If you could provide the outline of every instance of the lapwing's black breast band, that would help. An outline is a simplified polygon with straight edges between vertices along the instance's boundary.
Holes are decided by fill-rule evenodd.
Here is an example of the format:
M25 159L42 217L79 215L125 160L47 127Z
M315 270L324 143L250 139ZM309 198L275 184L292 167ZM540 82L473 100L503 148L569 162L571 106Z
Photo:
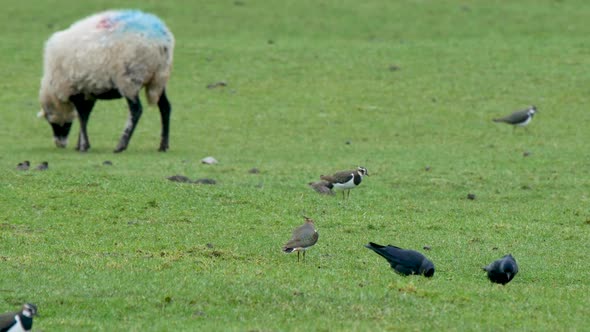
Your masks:
M358 172L354 173L354 184L358 186L361 183L362 179L362 178Z

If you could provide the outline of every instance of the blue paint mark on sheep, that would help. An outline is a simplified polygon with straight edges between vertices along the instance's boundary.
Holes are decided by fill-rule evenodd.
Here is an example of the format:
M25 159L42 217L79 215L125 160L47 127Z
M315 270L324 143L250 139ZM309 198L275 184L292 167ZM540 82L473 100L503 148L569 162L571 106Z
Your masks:
M118 11L110 18L115 26L117 26L117 30L123 33L130 32L134 32L141 33L150 38L163 38L169 40L170 36L164 23L159 18L154 15L145 13L138 10L126 10L124 11Z

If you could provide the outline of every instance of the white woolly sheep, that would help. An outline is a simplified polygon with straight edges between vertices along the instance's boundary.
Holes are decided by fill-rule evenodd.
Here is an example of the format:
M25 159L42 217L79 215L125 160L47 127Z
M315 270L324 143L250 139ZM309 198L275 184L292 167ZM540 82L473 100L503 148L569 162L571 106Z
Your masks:
M127 100L130 115L120 140L113 152L120 152L126 149L135 128L142 114L142 107L139 97L140 90L145 87L148 104L158 104L161 116L162 130L159 151L166 151L169 147L169 126L171 106L166 95L166 86L171 72L174 46L174 37L163 22L154 15L135 10L104 11L83 19L71 25L68 29L54 33L46 42L44 53L44 74L41 81L40 100L42 109L39 115L45 117L53 128L55 144L59 147L65 147L72 122L77 114L80 121L80 131L76 150L87 151L90 147L87 130L89 116L96 101L100 99L115 99L123 97Z

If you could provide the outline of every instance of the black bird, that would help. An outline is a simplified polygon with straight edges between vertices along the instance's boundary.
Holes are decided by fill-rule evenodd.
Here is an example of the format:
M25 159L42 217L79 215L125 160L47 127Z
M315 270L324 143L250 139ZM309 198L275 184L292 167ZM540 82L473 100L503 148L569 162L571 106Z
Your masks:
M18 170L22 170L24 171L29 170L30 164L31 163L27 160L19 163L18 162L16 169Z
M363 176L368 175L368 170L364 167L359 166L357 169L353 170L341 171L336 173L332 175L321 175L320 179L327 182L331 184L334 188L343 190L343 198L344 196L344 190L348 191L348 197L350 194L350 189L356 188L361 183Z
M48 163L49 162L45 161L43 162L36 167L35 169L39 171L43 171L48 169Z
M498 283L504 285L510 282L515 276L518 272L518 267L516 262L512 255L508 254L497 260L482 269L487 272L488 277L491 282Z
M434 264L422 254L413 250L406 250L392 245L384 246L370 242L366 247L372 250L386 259L397 273L405 276L414 274L423 275L427 277L433 277L435 270Z
M33 304L27 303L23 305L21 312L13 312L7 313L0 315L0 332L24 332L31 331L33 323L33 318L37 313L37 307Z
M517 111L507 116L500 118L493 119L494 122L502 122L516 126L520 126L523 127L528 125L537 111L536 107L533 105L528 108L524 110Z

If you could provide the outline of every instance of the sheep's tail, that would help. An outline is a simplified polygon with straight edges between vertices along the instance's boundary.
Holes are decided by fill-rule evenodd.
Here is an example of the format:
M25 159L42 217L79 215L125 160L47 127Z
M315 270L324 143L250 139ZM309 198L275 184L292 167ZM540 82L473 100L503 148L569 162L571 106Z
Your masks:
M151 85L147 86L146 87L146 96L147 100L150 105L153 105L158 103L159 99L163 92L165 87L161 86L155 87Z
M146 86L145 92L148 103L152 105L157 103L160 97L165 89L171 73L172 68L174 44L174 40L172 38L171 44L167 46L161 46L159 50L160 50L160 55L163 62L155 73L153 77L150 81Z
M170 70L162 72L157 72L154 77L146 86L145 90L147 101L151 105L157 104L160 98L166 87L169 76Z

